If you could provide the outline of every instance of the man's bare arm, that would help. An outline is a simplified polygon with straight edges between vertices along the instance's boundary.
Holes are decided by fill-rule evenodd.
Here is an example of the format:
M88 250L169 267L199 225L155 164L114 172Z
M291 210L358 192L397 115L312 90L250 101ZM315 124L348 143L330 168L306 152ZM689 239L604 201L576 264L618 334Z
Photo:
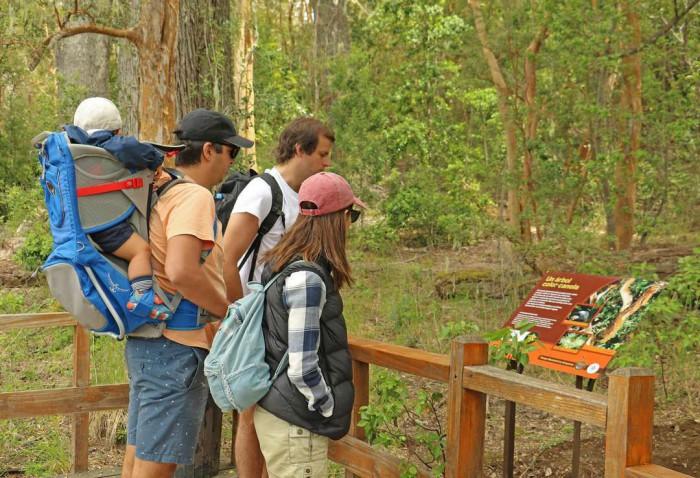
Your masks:
M187 299L208 311L216 317L222 318L226 315L228 303L224 294L217 290L211 282L205 275L200 262L200 256L202 249L202 241L193 235L177 235L167 241L167 250L165 264L165 273L175 288Z
M233 213L230 218L223 239L224 261L224 278L226 285L228 301L233 302L242 296L242 286L239 273L238 263L250 246L254 239L258 231L258 218L250 213Z

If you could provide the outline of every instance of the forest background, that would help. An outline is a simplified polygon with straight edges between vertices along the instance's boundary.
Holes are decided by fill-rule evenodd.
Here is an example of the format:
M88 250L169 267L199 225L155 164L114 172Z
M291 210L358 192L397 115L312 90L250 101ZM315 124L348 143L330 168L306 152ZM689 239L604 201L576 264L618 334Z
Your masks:
M657 372L660 408L672 414L680 409L691 423L700 419L700 355L700 160L700 0L538 0L149 0L33 1L3 0L0 4L0 232L2 242L0 313L57 310L37 269L52 246L38 180L40 170L29 140L36 134L70 122L78 101L93 94L112 98L121 109L125 133L168 143L178 117L199 106L219 110L234 117L242 133L257 142L239 166L270 167L277 136L285 124L299 115L313 115L329 123L337 134L332 169L346 176L371 208L352 232L352 255L358 281L346 299L351 333L446 353L450 338L467 333L485 333L499 327L541 273L549 269L665 279L670 285L614 364L649 366ZM419 386L385 373L373 376L374 392L384 399L366 411L366 424L374 442L405 451L408 474L419 465L441 473L444 435L439 429L413 433L423 423L440 421L441 392L415 394ZM0 369L0 391L65 385L69 379L70 334L39 330L0 335L0 358L11 366ZM66 470L69 465L63 416L38 420L0 422L0 475L11 468L36 477ZM93 383L124 381L120 344L93 338ZM123 442L123 413L94 416L94 437L112 445ZM414 420L399 403L409 398L431 417ZM536 439L538 450L566 438Z

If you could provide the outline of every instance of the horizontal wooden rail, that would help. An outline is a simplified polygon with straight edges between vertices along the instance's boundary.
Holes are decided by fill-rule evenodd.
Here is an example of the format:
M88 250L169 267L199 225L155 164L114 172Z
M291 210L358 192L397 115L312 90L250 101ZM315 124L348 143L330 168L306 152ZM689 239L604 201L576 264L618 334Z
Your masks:
M532 407L563 417L602 427L606 426L607 397L603 395L548 382L529 376L525 376L491 366L464 366L464 387L470 389Z
M363 477L379 478L388 477L396 477L401 476L402 468L400 460L387 453L376 449L367 443L348 435L337 441L329 441L328 458L333 461L343 466L350 472ZM429 478L431 474L419 468L417 476L421 478Z
M74 318L66 312L52 312L50 313L14 314L6 314L0 315L0 332L17 329L51 327L60 326L73 326L77 324Z
M625 478L694 478L691 476L656 465L640 465L638 466L630 467L625 470Z
M383 367L442 382L447 382L449 378L449 356L428 352L403 346L394 345L372 340L349 337L350 350L353 360Z
M346 467L348 473L366 477L398 477L403 470L401 460L362 441L364 433L356 424L359 419L359 407L369 401L369 364L387 368L425 378L450 383L450 389L462 390L462 395L455 392L451 394L463 400L452 409L459 409L461 421L450 440L454 446L455 435L462 437L477 424L469 411L484 412L468 406L479 397L493 396L530 406L558 416L602 427L606 430L606 478L693 478L685 474L647 463L651 462L651 440L645 433L651 429L653 404L653 374L635 369L622 369L611 374L609 396L570 388L485 365L486 356L479 360L467 359L468 346L462 356L457 357L453 346L452 376L449 356L366 339L350 338L349 342L358 388L358 402L354 410L354 424L350 435L329 444L329 458ZM86 367L90 360L85 355L87 340L81 335L76 335L74 365L74 387L20 392L0 393L0 419L25 418L47 415L72 415L77 421L74 426L74 464L87 470L85 427L79 424L80 419L86 422L85 414L93 411L126 408L128 404L128 384L87 386ZM68 312L53 313L0 315L0 332L19 329L78 325ZM481 476L481 452L456 454L448 464L454 468L450 476L459 476L469 470L465 476ZM637 407L640 397L645 398L648 418L643 420L629 414L630 407ZM425 478L430 476L426 469L419 469L418 476ZM483 437L474 436L471 443L483 442ZM84 463L79 463L78 450L84 455ZM462 345L481 345L473 341Z
M62 388L32 391L0 393L0 419L19 418L24 418L47 415L63 415L104 410L126 408L128 404L128 384L117 384L95 386Z

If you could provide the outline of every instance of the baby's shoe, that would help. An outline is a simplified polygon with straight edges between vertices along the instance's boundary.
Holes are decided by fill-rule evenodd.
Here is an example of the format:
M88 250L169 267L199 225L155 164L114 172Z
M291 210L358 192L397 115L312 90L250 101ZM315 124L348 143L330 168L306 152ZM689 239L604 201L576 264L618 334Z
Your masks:
M148 290L137 292L133 292L128 300L126 305L127 309L136 315L143 317L148 317L151 319L164 321L172 318L172 312L164 303L161 298L154 293L153 289L146 289Z

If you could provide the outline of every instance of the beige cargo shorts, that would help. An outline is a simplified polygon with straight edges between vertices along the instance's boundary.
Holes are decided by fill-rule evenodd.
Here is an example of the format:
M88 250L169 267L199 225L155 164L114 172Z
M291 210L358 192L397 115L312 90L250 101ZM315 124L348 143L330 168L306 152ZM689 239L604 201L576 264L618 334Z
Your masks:
M276 417L258 405L254 414L254 423L261 450L265 459L269 478L326 478L328 467L327 456L329 438L312 433L305 429L289 423Z

